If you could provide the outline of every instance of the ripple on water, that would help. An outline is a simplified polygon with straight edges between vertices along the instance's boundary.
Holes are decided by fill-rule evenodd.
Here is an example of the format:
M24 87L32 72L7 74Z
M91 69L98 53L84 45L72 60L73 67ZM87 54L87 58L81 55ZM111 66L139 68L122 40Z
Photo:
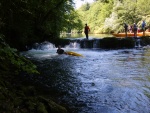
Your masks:
M114 51L88 50L80 49L76 51L84 55L84 58L67 56L64 55L60 56L56 55L55 57L51 57L51 59L44 62L39 62L41 68L43 68L43 73L46 73L45 77L52 77L49 79L47 79L46 83L56 89L56 93L60 92L60 103L64 103L63 102L69 106L73 113L150 113L150 99L144 94L150 92L149 67L150 67L149 63L150 63L149 53L145 52L141 50L112 50ZM48 54L43 52L39 53L35 52L33 57L39 57L38 60L40 60L40 55L42 59L46 58L49 59ZM45 81L42 83L45 84ZM28 56L32 56L31 54Z

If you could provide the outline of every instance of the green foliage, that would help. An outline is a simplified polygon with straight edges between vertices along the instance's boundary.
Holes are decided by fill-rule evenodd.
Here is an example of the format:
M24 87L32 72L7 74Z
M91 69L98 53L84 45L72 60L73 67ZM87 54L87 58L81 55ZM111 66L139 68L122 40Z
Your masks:
M107 0L109 1L102 1L104 2L98 1L97 1L92 4L90 4L90 8L86 10L82 10L85 9L86 4L82 6L78 10L79 16L80 14L80 19L82 20L84 24L87 23L88 23L89 27L90 25L91 33L98 33L102 32L102 31L101 27L102 28L104 24L103 24L106 18L110 16L113 6L113 1L111 0Z
M72 33L70 32L74 29L77 29L79 32L82 28L82 23L80 19L79 20L79 16L77 12L73 10L72 12L71 10L69 15L65 15L68 16L64 25L64 26L68 26L66 27L64 27L63 31L65 31L69 33Z
M24 89L29 91L30 93L30 90L28 90L28 86L21 86L23 85L17 86L21 89L17 89L11 86L14 86L10 84L7 84L7 87L1 87L0 88L0 112L3 113L67 113L67 110L63 107L50 100L43 97L37 94L38 95L29 95L31 96L26 95ZM38 92L34 91L35 92L37 93ZM35 90L35 88L33 89ZM1 83L0 85L1 86Z
M137 8L138 6L137 11L140 15L145 17L146 16L150 14L149 5L150 7L150 1L141 0L137 0Z
M90 9L90 5L91 4L87 3L83 5L82 6L80 9L82 11L88 11Z
M33 63L32 65L32 62L23 57L18 54L16 49L10 48L4 41L0 36L0 68L2 69L1 73L3 70L3 72L7 71L11 72L15 72L14 74L18 75L21 72L34 73L38 73L37 69L36 71L36 67Z
M38 113L48 113L43 103L39 103L37 107L38 109L37 108Z
M90 3L90 8L87 10L85 10L86 8L85 9L86 3L77 10L80 15L80 19L82 20L82 23L88 23L91 29L91 33L104 33L119 32L123 32L124 30L123 23L125 22L130 25L134 25L132 24L135 23L139 26L137 27L141 27L141 24L142 20L145 20L148 26L150 25L150 17L149 15L150 11L149 9L150 1L145 2L145 0L95 0L95 2L91 4Z
M41 42L47 40L51 38L59 38L60 32L64 30L64 29L68 29L71 24L71 29L77 28L78 27L76 26L81 27L81 22L78 18L77 14L74 10L73 5L73 1L71 0L12 0L1 0L0 3L0 32L6 36L6 41L10 46L19 49L17 50L21 50L25 49L26 44L27 45L32 44L36 42ZM25 47L24 48L21 48L21 47Z

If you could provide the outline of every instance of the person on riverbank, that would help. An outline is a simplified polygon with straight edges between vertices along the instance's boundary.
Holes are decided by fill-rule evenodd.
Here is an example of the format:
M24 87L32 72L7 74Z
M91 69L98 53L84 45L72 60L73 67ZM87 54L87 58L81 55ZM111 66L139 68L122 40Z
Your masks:
M125 35L127 38L128 26L126 23L124 23Z
M129 27L129 32L132 33L133 33L133 26L131 24Z
M146 22L143 20L141 27L142 27L143 35L144 36L145 36L145 32Z
M134 37L137 37L137 26L135 22L133 26Z
M61 50L61 46L58 46L57 52L55 53L61 54L65 54L66 53L62 48Z
M89 25L88 27L86 23L85 25L84 32L86 36L86 39L88 39L88 34L90 30Z

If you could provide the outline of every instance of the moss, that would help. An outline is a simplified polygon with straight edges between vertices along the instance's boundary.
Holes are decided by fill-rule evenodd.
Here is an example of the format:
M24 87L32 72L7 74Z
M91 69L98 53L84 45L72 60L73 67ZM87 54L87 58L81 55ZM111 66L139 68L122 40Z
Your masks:
M39 104L38 102L37 109L37 113L48 113L44 104L40 102Z
M52 112L55 113L67 113L67 110L63 107L57 104L52 101L50 101L49 104L50 107Z
M63 107L57 104L51 100L45 99L47 98L39 97L40 102L44 103L44 104L46 107L48 111L48 112L55 113L67 113L67 110Z
M26 104L26 107L28 110L33 112L34 111L35 111L36 104L32 99L28 99L30 100L26 101L25 106Z

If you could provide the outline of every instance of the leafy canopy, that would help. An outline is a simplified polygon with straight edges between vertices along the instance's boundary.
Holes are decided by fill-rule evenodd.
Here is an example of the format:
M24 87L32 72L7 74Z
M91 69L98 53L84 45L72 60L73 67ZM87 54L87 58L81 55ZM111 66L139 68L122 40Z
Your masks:
M107 33L123 31L124 29L123 24L124 22L130 25L134 24L132 23L137 23L137 24L140 29L142 20L145 20L148 26L150 23L150 12L149 8L150 4L150 1L140 0L95 0L92 4L88 4L88 3L81 6L77 11L79 14L83 24L88 23L91 29L91 33Z

